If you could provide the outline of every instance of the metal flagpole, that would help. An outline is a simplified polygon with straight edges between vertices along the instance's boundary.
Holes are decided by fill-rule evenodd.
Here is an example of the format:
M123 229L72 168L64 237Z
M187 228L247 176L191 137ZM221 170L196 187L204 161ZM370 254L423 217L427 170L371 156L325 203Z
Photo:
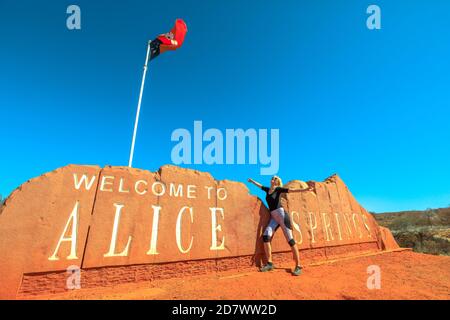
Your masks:
M149 41L148 45L146 57L143 74L138 103L135 122L134 130L132 139L131 150L130 149L129 167L132 167L132 165L134 150L136 136L139 118L141 104L145 81L148 66L147 68L150 52L150 42Z

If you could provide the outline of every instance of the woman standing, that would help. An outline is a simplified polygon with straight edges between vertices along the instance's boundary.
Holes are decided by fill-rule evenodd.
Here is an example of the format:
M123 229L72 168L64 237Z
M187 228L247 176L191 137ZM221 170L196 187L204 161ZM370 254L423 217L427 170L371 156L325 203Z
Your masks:
M247 180L266 192L266 198L267 204L271 213L271 219L263 235L264 248L268 263L259 270L262 272L272 271L274 267L272 260L271 240L276 230L281 226L285 237L291 247L296 265L292 273L293 275L297 276L301 274L302 267L300 265L298 248L295 240L293 234L290 217L280 204L280 197L282 193L290 193L310 191L312 188L302 189L288 189L282 187L282 181L277 175L271 178L271 184L270 188L263 186L252 179Z

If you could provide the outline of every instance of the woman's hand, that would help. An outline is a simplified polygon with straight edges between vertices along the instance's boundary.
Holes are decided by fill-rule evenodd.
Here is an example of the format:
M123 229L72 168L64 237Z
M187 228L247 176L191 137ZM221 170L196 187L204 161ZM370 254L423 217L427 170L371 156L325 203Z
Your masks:
M312 191L312 188L310 187L303 189L289 189L289 193L298 193L303 192Z

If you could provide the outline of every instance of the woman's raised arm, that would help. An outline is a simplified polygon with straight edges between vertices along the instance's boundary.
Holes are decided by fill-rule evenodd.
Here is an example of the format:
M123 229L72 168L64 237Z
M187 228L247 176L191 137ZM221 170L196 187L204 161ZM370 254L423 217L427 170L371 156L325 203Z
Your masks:
M262 184L261 184L250 178L249 177L248 182L252 183L256 186L260 188L262 188Z

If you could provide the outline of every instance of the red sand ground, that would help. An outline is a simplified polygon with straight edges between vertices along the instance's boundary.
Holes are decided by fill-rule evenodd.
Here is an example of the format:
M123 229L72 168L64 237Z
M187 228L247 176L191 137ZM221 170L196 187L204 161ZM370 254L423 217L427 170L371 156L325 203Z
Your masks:
M324 264L305 266L303 275L294 278L286 269L293 266L288 265L278 266L276 270L270 273L250 272L245 273L231 272L198 276L187 279L173 279L133 284L127 284L109 288L83 289L62 294L37 297L39 299L191 299L328 299L441 299L450 300L450 257L436 256L414 253L410 251L402 251L362 257L332 262ZM367 270L368 265L378 265L381 269L381 289L369 290L366 284L368 275Z

